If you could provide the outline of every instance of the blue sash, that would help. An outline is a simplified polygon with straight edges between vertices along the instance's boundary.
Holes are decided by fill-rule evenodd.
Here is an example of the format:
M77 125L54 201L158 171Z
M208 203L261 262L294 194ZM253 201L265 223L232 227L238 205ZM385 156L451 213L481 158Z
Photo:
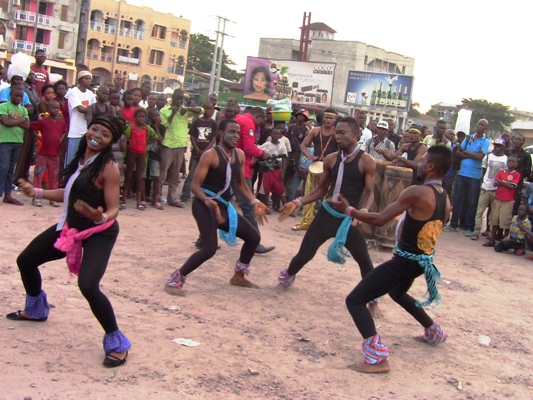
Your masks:
M232 203L227 201L219 196L212 199L226 206L227 210L228 221L229 227L228 232L219 229L219 237L226 242L229 246L235 246L238 244L236 234L238 223L238 216L236 211ZM201 189L209 196L216 196L216 193L204 188Z
M327 256L328 261L343 265L345 264L346 258L347 253L343 249L346 242L350 227L353 219L342 213L340 213L335 210L324 200L322 202L322 207L331 215L337 218L342 218L343 221L337 231L334 242L330 246L328 249Z

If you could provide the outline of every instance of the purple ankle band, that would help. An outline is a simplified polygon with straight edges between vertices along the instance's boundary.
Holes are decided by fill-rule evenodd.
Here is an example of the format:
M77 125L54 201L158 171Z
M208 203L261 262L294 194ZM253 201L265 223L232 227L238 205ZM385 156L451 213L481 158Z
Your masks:
M104 350L106 355L110 354L111 352L115 352L119 353L130 349L131 345L130 341L125 337L119 329L115 331L104 335L103 342Z
M43 290L39 295L35 297L26 294L25 312L30 318L35 319L39 319L48 317L50 312L46 294Z

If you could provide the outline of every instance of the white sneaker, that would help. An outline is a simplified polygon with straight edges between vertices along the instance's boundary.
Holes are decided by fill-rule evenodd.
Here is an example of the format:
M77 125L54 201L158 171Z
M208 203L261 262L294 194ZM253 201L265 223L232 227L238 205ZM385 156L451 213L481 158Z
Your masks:
M32 200L32 205L36 207L42 207L42 203L41 200L35 199Z
M167 202L166 197L164 196L160 196L159 201L164 204L168 203Z

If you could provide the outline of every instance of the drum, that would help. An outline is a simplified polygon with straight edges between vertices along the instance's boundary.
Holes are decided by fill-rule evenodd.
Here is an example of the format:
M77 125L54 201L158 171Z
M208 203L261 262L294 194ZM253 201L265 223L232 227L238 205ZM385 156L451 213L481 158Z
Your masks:
M315 161L310 164L310 165L308 169L309 173L313 181L313 186L315 189L318 185L320 180L321 174L322 176L324 166L322 161Z
M379 208L379 212L383 211L387 206L395 201L403 191L403 190L411 185L413 170L410 168L406 168L388 165L385 169L380 198ZM375 235L377 244L384 247L394 248L396 243L395 232L398 218L388 222L384 225L380 227L376 227Z
M304 155L302 151L300 154L299 161L300 168L304 169L308 169L312 162L312 160L311 160ZM307 147L307 150L312 156L314 152L314 147Z
M391 163L387 161L376 160L375 182L374 193L374 201L370 208L369 207L369 212L379 212L380 199L381 195L382 187L382 183L384 178L385 170L387 166L391 165ZM366 240L375 238L375 234L376 226L364 223L361 223L360 226L364 236ZM366 191L363 195L362 201L366 195Z

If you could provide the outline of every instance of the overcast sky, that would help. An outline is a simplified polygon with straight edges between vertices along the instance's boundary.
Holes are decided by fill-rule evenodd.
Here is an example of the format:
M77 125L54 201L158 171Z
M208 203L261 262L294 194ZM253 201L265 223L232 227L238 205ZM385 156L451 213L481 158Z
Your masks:
M421 103L421 111L427 111L433 103L443 102L459 104L462 98L483 98L492 102L498 102L520 110L533 111L533 62L531 16L533 12L533 4L528 1L508 0L494 5L476 0L421 1L417 0L366 2L356 3L337 0L325 1L310 0L302 1L253 2L240 0L219 1L206 0L195 2L176 2L154 7L156 11L169 12L192 21L190 33L201 33L214 38L217 27L217 16L225 17L234 22L226 24L226 32L233 37L225 37L224 50L239 68L244 68L247 56L257 56L260 37L299 39L304 12L311 12L311 22L324 22L336 31L335 39L359 41L410 57L415 58L413 101ZM132 4L153 6L153 2L146 0L127 0Z

